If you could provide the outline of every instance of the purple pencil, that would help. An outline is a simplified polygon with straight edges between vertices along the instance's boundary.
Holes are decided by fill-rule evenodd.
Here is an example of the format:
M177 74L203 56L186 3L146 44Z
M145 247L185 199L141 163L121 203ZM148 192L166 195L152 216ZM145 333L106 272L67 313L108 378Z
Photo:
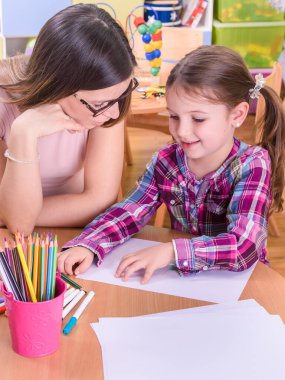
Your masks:
M12 264L11 253L8 242L6 237L4 237L4 248L6 256L7 256L8 262L11 268L12 268Z

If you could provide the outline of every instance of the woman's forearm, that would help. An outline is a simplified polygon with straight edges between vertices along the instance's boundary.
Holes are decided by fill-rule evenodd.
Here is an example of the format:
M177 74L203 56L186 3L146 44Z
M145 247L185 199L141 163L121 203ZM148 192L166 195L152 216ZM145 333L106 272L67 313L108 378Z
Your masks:
M21 230L25 233L29 233L33 228L42 207L42 191L39 168L39 160L37 150L37 139L23 131L16 130L16 132L12 129L8 145L9 154L18 161L24 162L16 162L10 159L7 159L4 172L1 180L0 189L0 218L12 232ZM2 156L0 160L5 160Z
M117 192L97 194L95 193L84 192L80 194L68 194L52 196L44 198L43 202L43 206L36 222L36 226L59 227L57 226L74 227L83 227L113 204L116 202Z

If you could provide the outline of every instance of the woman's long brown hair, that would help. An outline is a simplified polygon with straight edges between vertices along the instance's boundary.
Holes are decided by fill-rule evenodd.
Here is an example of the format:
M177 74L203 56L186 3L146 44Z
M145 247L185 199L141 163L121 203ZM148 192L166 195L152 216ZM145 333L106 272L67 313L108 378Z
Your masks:
M0 74L0 86L7 91L10 97L10 103L16 104L21 111L43 104L53 103L80 90L97 90L113 86L125 80L132 75L136 62L128 41L123 31L116 21L104 10L93 4L77 4L64 9L48 20L39 33L30 59L22 57L14 57L2 63L2 69L10 73L10 83ZM113 125L123 118L128 110L131 95L119 103L120 115L118 119L107 122L105 126Z

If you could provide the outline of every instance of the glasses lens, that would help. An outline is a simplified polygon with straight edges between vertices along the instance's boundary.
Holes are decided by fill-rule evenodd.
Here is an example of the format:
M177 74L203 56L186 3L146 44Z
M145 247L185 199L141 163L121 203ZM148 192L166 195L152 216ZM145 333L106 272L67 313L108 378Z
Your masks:
M121 96L116 99L111 101L105 106L95 112L93 116L94 117L98 116L103 113L110 108L115 104L126 98L129 95L137 88L139 84L136 78L133 78L130 83L129 87Z
M93 114L93 117L96 117L100 115L110 108L115 104L124 99L129 95L137 88L139 84L136 78L133 78L131 81L129 86L127 90L119 97L109 102L103 107L101 109L97 109L97 110L93 107L87 102L83 99L79 99L81 103L85 105Z

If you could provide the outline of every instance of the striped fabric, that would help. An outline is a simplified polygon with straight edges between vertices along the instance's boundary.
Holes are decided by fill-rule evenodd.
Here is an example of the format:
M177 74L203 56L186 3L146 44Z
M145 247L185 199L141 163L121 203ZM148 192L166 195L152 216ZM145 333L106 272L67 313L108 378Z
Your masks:
M267 151L259 147L246 145L235 138L231 152L221 167L198 182L188 168L182 148L177 144L168 145L155 154L142 177L138 180L137 185L122 202L113 206L93 220L78 237L65 244L64 248L79 246L87 247L96 254L99 266L107 252L119 244L124 242L140 230L151 218L161 203L165 203L169 212L173 229L191 233L194 237L173 240L177 268L181 275L207 270L223 269L233 271L241 271L247 269L257 260L266 263L267 223L271 200L270 183L270 160Z

